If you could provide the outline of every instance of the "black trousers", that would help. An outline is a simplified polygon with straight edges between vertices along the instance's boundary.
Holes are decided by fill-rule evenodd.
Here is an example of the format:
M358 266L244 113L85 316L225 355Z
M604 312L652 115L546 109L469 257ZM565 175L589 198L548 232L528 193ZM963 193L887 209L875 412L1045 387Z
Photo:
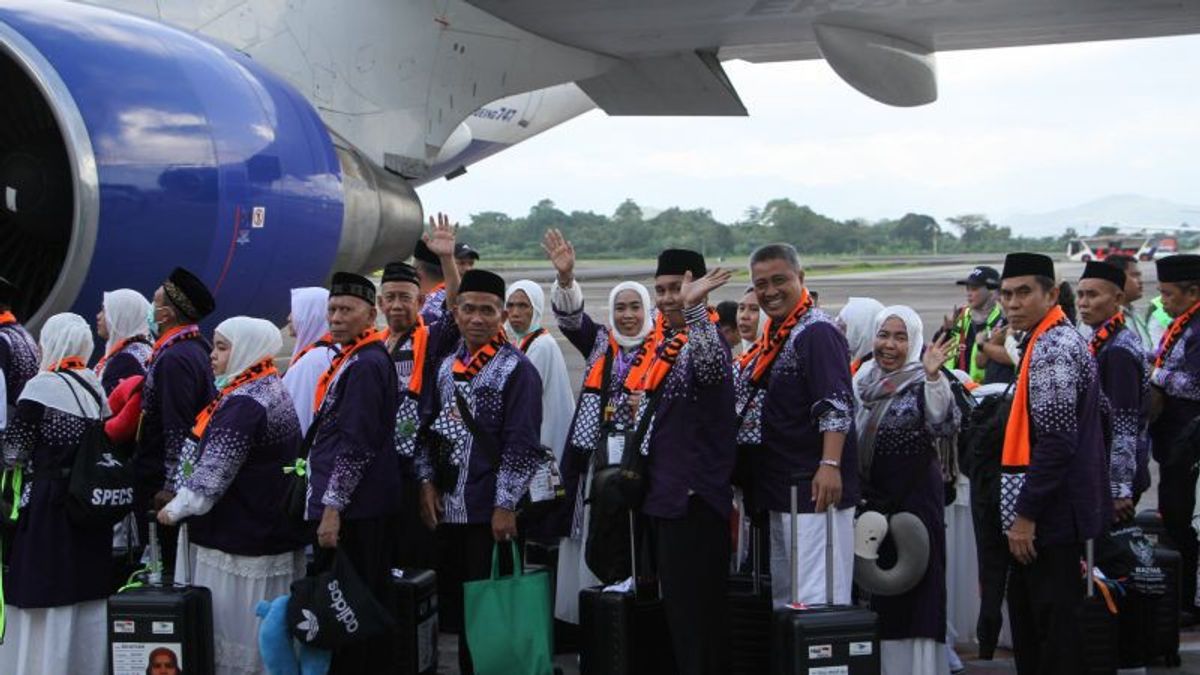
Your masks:
M420 484L414 477L404 476L401 494L403 504L401 512L401 534L397 543L398 549L398 566L403 568L434 569L437 557L435 533L425 525L420 516Z
M1190 471L1161 471L1159 486L1159 509L1162 515L1164 527L1173 544L1181 554L1181 566L1182 572L1180 581L1181 607L1184 611L1196 612L1195 600L1196 592L1196 569L1200 550L1195 532L1191 528L1191 521L1195 500L1196 474Z
M491 574L492 553L495 542L490 524L442 524L437 528L439 599L439 622L442 614L448 615L458 628L458 656L460 672L465 675L474 673L466 638L463 583L488 578ZM499 570L501 575L509 575L513 572L512 555L506 546L502 546L499 555ZM517 548L521 552L522 546L518 541Z
M341 520L338 547L344 552L358 574L377 600L390 611L394 611L396 601L390 579L390 570L396 563L396 541L400 532L400 515ZM355 643L335 651L329 673L352 675L361 673L392 672L397 669L400 661L399 642L394 635L386 634L379 637ZM314 543L314 557L310 570L314 575L332 568L336 550L322 548Z
M1011 558L1008 547L1007 538L1001 527L998 508L994 499L987 496L990 492L977 481L972 481L970 497L978 566L978 577L981 598L976 630L980 658L989 660L993 658L1003 623L1002 609Z
M685 517L676 519L651 518L664 608L679 675L722 675L730 671L731 665L729 648L730 636L727 593L730 555L729 522L697 496L691 496Z
M1022 675L1068 675L1081 672L1082 637L1078 622L1085 595L1080 562L1083 551L1083 545L1037 546L1037 559L1032 564L1024 565L1011 561L1007 596L1017 671Z

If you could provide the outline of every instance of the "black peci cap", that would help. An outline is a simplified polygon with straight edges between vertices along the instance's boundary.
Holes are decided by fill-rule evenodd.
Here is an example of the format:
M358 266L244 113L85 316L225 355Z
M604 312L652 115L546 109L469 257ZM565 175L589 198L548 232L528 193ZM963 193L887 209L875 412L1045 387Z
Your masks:
M163 284L164 293L169 301L177 308L184 317L192 321L199 321L211 313L215 308L215 300L206 286L196 275L182 267L177 267L171 273L168 278Z
M343 296L351 296L359 298L372 305L375 305L376 291L374 284L368 279L358 274L346 272L335 272L330 286L330 297Z
M659 254L655 276L672 275L682 275L690 271L695 279L704 276L707 272L705 260L702 254L694 251L683 249L666 249Z

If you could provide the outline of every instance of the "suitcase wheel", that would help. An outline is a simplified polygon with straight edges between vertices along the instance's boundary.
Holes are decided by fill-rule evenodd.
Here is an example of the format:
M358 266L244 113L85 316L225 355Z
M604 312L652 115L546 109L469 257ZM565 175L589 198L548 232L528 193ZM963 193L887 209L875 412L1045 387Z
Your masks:
M1179 668L1182 664L1180 653L1176 652L1175 653L1167 654L1164 659L1165 667L1174 668Z

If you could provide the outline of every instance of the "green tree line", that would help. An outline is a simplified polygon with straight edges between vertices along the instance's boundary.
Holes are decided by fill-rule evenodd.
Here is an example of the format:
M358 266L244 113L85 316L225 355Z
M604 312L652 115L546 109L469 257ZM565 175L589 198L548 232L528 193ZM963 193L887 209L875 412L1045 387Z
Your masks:
M966 214L946 219L944 224L929 215L908 213L898 218L871 222L859 220L838 221L787 199L774 199L764 206L749 209L740 221L722 224L706 209L671 208L647 218L641 207L628 198L610 215L582 211L564 212L547 198L534 205L526 216L514 218L506 214L492 211L474 214L461 238L490 256L527 258L541 257L540 240L547 228L557 227L571 240L581 258L651 258L664 248L690 248L711 256L745 255L761 244L778 241L793 242L804 255L851 255L984 252L997 253L1018 250L1061 252L1074 232L1057 237L1019 237L980 214Z

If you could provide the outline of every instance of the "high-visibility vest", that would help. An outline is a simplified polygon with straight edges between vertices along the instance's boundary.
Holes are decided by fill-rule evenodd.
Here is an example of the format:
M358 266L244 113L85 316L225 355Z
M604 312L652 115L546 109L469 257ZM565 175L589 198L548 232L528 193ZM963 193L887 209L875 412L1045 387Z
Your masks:
M963 347L969 349L968 368L966 372L974 382L982 384L985 377L985 368L978 365L976 359L980 346L974 342L969 345L960 345L960 351L955 353L947 359L945 366L950 369L958 368L959 356ZM951 330L952 334L957 335L959 340L965 340L970 330L972 322L970 308L964 308L956 324ZM993 308L985 322L985 330L990 330L995 328L1002 318L1002 310L998 302Z

